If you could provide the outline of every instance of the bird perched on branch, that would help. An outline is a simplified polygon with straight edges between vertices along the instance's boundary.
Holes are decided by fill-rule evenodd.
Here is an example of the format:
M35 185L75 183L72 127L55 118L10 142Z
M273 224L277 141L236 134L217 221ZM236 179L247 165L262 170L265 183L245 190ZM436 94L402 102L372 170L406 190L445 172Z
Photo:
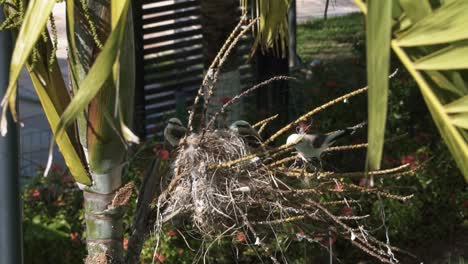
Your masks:
M246 121L242 120L238 120L231 124L229 128L231 131L237 134L243 138L247 145L248 145L253 148L258 148L261 144L262 140L260 136L256 130Z
M321 156L324 151L329 147L335 143L335 141L342 137L353 134L359 129L366 125L366 121L357 125L340 130L335 131L325 134L305 134L307 133L291 134L287 139L287 144L295 144L294 146L298 153L299 157L303 160L308 163L314 158L318 159L321 163Z
M164 136L165 140L173 147L176 148L179 144L180 140L184 137L187 131L187 130L183 125L181 121L177 118L173 118L169 119L167 124L164 130Z

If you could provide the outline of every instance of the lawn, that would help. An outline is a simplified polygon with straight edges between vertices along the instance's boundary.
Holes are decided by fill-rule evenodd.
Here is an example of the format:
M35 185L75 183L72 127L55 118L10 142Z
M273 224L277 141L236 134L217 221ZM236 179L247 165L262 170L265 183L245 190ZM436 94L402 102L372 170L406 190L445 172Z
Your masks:
M352 44L356 41L364 38L363 16L359 13L352 13L352 14L340 17L333 17L326 20L320 19L310 21L304 24L298 25L297 30L297 34L298 52L303 60L308 61L315 59L324 59L349 57L353 57L354 48Z

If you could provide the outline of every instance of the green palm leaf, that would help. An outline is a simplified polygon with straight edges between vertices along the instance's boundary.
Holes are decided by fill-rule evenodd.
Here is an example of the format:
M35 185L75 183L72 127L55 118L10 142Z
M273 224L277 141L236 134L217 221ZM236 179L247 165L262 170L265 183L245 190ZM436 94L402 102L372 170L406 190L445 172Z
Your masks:
M445 1L437 10L431 10L430 0L399 0L403 12L396 21L394 37L391 43L391 47L418 84L422 95L437 127L465 178L468 182L468 145L467 141L468 117L468 85L466 77L468 50L468 28L466 24L466 14L468 14L468 1L462 0ZM372 17L383 10L372 10L370 6L366 6L361 0L356 0L365 12L368 8L368 16ZM378 95L369 93L370 102L375 100ZM373 140L369 134L369 143L371 146ZM374 120L370 120L370 127L374 126ZM442 89L451 93L441 93ZM370 57L368 63L374 63Z
M368 132L368 138L369 146L367 156L367 167L371 170L379 170L382 156L386 118L387 114L388 84L390 48L391 27L392 1L369 0L367 4L368 11L367 22L367 68L369 92L368 93L368 117L369 121Z
M23 68L36 43L44 29L50 15L53 7L56 2L55 0L31 0L28 5L16 42L12 58L10 70L10 82L6 92L1 103L2 109L2 116L0 122L0 129L2 136L7 133L6 115L7 107L9 108L14 120L17 121L16 104L17 87L16 83Z

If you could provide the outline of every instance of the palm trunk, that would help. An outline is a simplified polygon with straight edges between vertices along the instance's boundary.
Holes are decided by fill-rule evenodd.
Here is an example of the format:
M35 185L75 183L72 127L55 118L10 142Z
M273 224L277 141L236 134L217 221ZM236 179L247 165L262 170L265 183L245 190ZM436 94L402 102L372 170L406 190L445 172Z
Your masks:
M115 101L118 96L124 96L131 100L133 93L132 87L124 87L124 89L117 89L111 75L108 80L90 104L86 112L77 122L79 137L88 166L88 170L93 182L91 186L83 188L85 207L86 231L88 255L85 263L123 263L123 249L122 242L123 236L122 213L119 207L115 208L112 204L116 191L122 186L122 165L126 151L115 129L117 122L108 118L115 115ZM73 37L69 33L70 53L70 77L73 90L77 90L101 50L95 39L97 38L103 45L111 31L111 0L86 0L87 8L82 8L82 0L74 0L74 2L67 2L67 8L72 8L74 15ZM133 79L127 78L122 78L121 84L129 86ZM131 111L126 111L122 114L124 120L129 121ZM123 50L121 56L121 60L131 63L125 55ZM76 43L74 48L70 38ZM127 65L129 69L134 65ZM117 91L120 91L120 95L116 95Z
M204 64L206 70L216 56L230 34L235 27L239 20L239 0L202 0L201 5L202 15ZM208 120L215 112L219 110L224 101L235 96L241 92L241 85L239 69L239 63L235 48L221 69L215 89L215 93L211 99L207 113ZM239 119L242 113L242 106L237 103L218 125L223 125Z
M114 193L109 194L97 193L99 192L84 191L85 207L86 230L87 238L86 242L87 244L88 255L86 259L86 263L123 263L123 256L122 237L123 233L122 222L122 214L119 209L109 209L109 205L111 204L114 197ZM108 178L108 176L100 175L103 178Z

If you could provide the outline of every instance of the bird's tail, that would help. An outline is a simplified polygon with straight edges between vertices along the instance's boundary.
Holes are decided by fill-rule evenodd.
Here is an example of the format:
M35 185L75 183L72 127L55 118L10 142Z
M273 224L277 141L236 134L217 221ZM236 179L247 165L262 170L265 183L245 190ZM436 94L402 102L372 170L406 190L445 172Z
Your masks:
M332 137L333 138L329 141L333 141L333 142L340 138L350 135L353 135L358 130L362 128L366 125L367 125L367 122L363 122L354 126L345 128L345 129L340 130L329 133Z
M363 121L365 122L362 122L354 126L346 128L346 130L350 130L351 135L355 133L357 130L362 128L367 125L367 121Z

